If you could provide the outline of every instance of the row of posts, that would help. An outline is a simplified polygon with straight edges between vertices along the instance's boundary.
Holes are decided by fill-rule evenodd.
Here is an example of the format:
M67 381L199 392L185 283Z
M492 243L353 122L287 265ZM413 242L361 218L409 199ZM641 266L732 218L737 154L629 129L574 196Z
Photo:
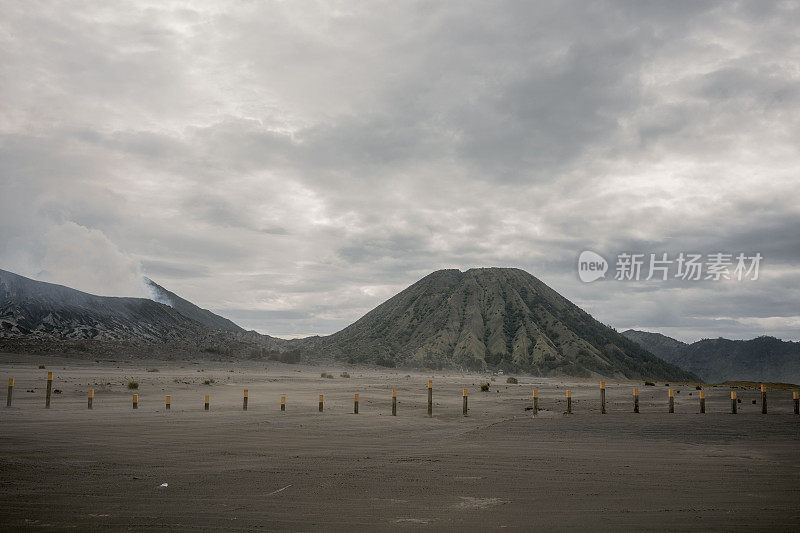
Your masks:
M432 417L433 409L433 389L432 380L428 380L427 397L427 415ZM51 403L52 385L53 379L52 372L48 372L46 394L45 407L49 408ZM605 381L600 381L601 413L606 415L606 392ZM468 388L463 388L462 393L462 410L463 416L468 416ZM767 399L766 386L761 384L761 396L762 414L767 414ZM13 390L15 381L13 377L8 381L7 407L12 406ZM793 391L794 415L800 414L800 393ZM539 412L538 392L535 388L532 392L533 410L534 415ZM637 386L633 389L634 405L634 413L639 413L639 390ZM737 414L737 392L731 391L731 414ZM397 390L392 388L392 415L397 416ZM669 413L674 413L674 390L668 389ZM700 413L706 413L706 402L705 391L700 390ZM567 414L572 414L572 397L571 390L566 390ZM94 389L89 389L88 394L88 409L93 409ZM248 389L244 389L242 407L245 412L248 407ZM359 396L357 392L354 396L354 415L359 413ZM323 412L324 404L323 394L319 394L319 412ZM138 393L133 393L133 409L138 409ZM210 396L206 394L204 408L207 412L210 408ZM281 395L281 411L286 411L286 397ZM168 411L171 407L171 396L167 394L165 407Z

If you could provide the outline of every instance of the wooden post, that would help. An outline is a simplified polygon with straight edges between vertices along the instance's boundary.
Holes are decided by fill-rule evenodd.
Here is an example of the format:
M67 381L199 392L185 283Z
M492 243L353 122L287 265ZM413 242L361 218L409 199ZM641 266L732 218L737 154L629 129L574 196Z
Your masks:
M46 395L46 403L45 407L50 408L51 401L52 387L53 376L52 372L48 372L47 380Z
M566 390L567 406L567 414L572 414L572 397L571 392L570 390Z
M467 388L463 388L462 393L463 405L462 410L465 417L468 415L468 390Z
M319 397L319 412L323 412L323 394L320 394Z
M248 389L244 389L243 396L243 410L246 411L247 411L248 405Z
M281 411L285 411L286 409L286 396L281 396Z
M205 396L204 409L205 411L209 411L210 405L210 396L208 395Z
M12 377L10 377L8 383L7 403L7 407L11 407L12 403L12 398L15 379Z
M428 380L428 404L427 413L430 418L432 416L433 402L432 397L433 399L432 393L433 389L432 388L432 380Z
M396 416L397 414L397 404L396 389L392 389L392 416Z
M88 409L92 410L93 406L94 390L95 389L90 389L88 392Z
M731 391L731 413L733 414L737 414L737 396L735 391Z
M165 409L168 410L172 409L171 408L171 395L166 395L165 405Z
M358 414L359 412L359 397L358 393L355 393L354 396L354 414Z
M133 402L132 407L134 409L138 409L138 402L139 398L137 393L134 393L132 399Z
M701 390L700 393L700 411L701 415L706 413L706 408L705 391Z
M634 406L634 413L639 413L639 391L638 387L633 388Z
M674 413L674 391L670 388L668 392L669 398L669 413Z
M766 386L765 384L761 384L761 390L762 414L767 414L767 397Z
M538 413L538 392L535 388L532 393L533 401L533 415L537 415Z
M603 379L600 383L601 391L601 414L606 414L606 391L605 382Z
M800 415L800 394L798 391L794 391L793 393L794 409L794 414L796 415Z

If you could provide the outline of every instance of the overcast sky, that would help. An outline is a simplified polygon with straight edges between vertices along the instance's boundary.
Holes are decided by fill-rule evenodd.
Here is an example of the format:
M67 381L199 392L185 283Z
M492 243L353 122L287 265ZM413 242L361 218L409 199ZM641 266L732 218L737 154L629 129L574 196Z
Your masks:
M437 269L506 266L524 268L611 327L656 330L689 341L705 337L747 338L763 334L800 340L800 7L797 2L708 3L702 2L230 2L0 2L0 268L105 295L144 295L141 274L249 329L284 337L332 333L423 276ZM612 261L618 252L759 252L764 256L758 281L579 281L577 255L587 248Z

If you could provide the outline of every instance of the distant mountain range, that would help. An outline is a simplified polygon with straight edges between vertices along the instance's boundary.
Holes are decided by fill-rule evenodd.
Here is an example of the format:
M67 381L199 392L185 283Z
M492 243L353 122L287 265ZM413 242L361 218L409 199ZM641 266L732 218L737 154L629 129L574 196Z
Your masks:
M54 352L76 346L90 352L122 351L129 356L171 357L205 353L229 357L270 358L290 361L335 359L342 361L404 367L523 371L538 375L598 376L696 381L697 377L655 356L621 334L599 322L533 276L519 269L485 268L465 271L443 270L432 273L368 313L349 327L330 336L288 340L247 332L229 320L201 308L147 279L154 299L98 297L59 285L40 282L0 270L0 350Z
M691 344L684 343L661 334L635 330L627 330L622 334L663 359L699 376L706 382L741 381L800 383L800 342L784 341L773 337L763 336L750 340L704 339Z

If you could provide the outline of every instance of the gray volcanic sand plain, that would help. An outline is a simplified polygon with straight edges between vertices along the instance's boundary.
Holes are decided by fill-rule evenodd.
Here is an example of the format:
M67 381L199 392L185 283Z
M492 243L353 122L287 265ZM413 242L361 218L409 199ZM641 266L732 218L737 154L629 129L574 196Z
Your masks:
M393 530L662 530L787 531L800 529L800 417L793 416L791 391L769 391L770 415L760 415L759 391L738 389L740 414L730 415L729 388L706 386L708 414L698 415L698 393L693 385L675 384L676 413L667 413L667 386L644 387L641 382L607 380L609 414L600 415L598 381L518 376L519 385L506 384L506 376L497 376L488 393L479 390L489 375L395 370L332 365L326 367L247 362L93 362L62 358L1 354L2 385L15 376L13 407L0 406L0 525L1 529L144 530ZM44 410L46 371L54 371L54 387L61 390ZM434 379L434 417L426 417L426 382ZM541 413L535 418L528 410L532 388L539 389ZM139 381L140 409L132 410L129 380ZM461 387L469 388L469 417L461 417ZM632 389L640 387L642 414L632 414ZM566 416L565 389L573 390L574 415ZM398 390L398 417L391 417L391 388ZM94 410L86 409L86 392L95 388ZM249 388L249 410L242 412L242 388ZM319 393L325 393L325 413L316 411ZM360 394L360 415L352 414L355 392ZM164 395L172 394L172 410L164 410ZM211 395L211 411L203 411L204 395ZM287 396L287 411L280 413L280 395ZM331 380L320 376L323 370L336 376Z

